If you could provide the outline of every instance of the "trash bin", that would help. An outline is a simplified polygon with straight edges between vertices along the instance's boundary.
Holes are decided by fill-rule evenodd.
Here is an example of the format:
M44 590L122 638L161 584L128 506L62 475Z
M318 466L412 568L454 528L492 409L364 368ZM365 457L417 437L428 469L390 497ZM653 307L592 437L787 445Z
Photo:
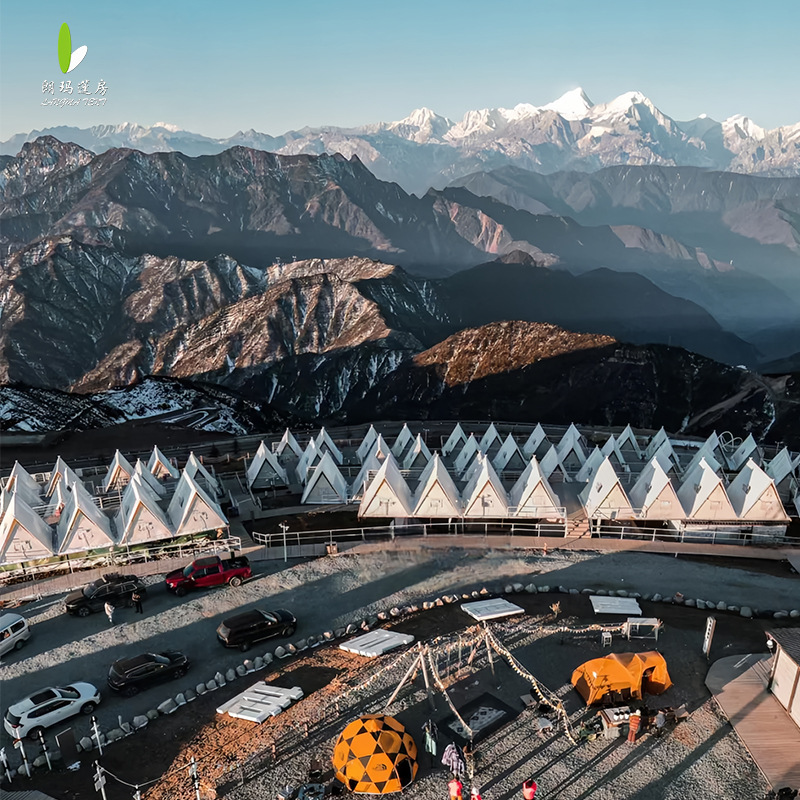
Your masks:
M338 543L334 542L326 545L326 550L328 555L338 555Z

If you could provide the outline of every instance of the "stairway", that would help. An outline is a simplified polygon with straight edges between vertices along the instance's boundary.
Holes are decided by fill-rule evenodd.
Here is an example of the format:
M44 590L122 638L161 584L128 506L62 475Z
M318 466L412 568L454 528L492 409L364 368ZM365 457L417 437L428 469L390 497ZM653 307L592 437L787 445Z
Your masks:
M569 523L568 534L569 538L591 538L591 535L589 521L585 516L577 516L577 515L569 519Z

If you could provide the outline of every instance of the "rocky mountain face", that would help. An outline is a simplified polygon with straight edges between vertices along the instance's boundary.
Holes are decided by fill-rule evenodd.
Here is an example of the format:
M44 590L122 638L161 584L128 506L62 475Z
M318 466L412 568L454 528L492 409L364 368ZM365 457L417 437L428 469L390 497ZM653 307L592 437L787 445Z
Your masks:
M522 103L511 109L497 108L468 111L460 121L453 121L422 107L400 121L381 122L354 128L307 128L274 136L248 130L220 140L188 132L162 122L148 128L130 123L81 129L62 126L17 135L0 144L0 154L15 155L24 143L48 134L96 152L117 148L130 148L148 152L177 151L191 156L214 155L237 145L286 155L340 153L348 159L355 154L380 179L396 182L417 195L471 173L511 165L544 173L568 170L593 171L612 164L691 166L750 174L795 176L800 173L800 123L767 131L740 114L719 123L705 116L684 123L673 120L639 92L628 92L607 103L594 104L579 88L544 106Z

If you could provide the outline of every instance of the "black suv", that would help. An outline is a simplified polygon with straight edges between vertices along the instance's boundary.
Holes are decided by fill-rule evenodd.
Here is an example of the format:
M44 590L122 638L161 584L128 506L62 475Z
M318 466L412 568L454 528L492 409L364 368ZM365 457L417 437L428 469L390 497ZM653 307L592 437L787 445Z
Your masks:
M270 611L255 609L224 620L217 629L217 637L222 644L227 647L237 647L242 651L248 650L253 643L276 636L292 636L296 629L297 620L292 613L284 609Z
M164 680L179 678L185 675L189 667L189 661L186 656L176 651L167 651L159 654L147 653L130 658L118 660L111 665L108 676L107 682L110 688L121 693L126 696L134 696L142 689Z
M91 613L103 611L105 603L109 602L116 607L132 605L132 595L136 590L144 598L146 594L146 588L138 577L131 575L122 575L114 573L103 576L82 589L74 591L67 595L65 602L66 611L71 614L83 617L87 616Z

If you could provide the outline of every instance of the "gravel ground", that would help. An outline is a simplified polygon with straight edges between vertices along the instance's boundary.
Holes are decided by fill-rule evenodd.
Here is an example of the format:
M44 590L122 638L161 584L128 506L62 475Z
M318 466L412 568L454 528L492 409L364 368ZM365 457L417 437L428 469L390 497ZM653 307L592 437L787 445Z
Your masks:
M154 707L168 696L240 663L244 655L218 647L213 635L221 618L253 606L292 608L301 622L295 638L316 634L387 608L447 593L515 581L671 594L777 609L800 608L800 579L759 573L639 553L604 554L551 552L547 557L504 551L481 553L454 549L326 558L293 565L259 564L257 577L243 587L190 595L182 601L167 595L157 581L145 606L146 616L137 620L130 609L122 612L123 624L110 628L103 616L67 620L53 599L22 610L36 626L28 647L19 654L9 654L1 668L3 706L41 686L85 679L102 686L111 660L139 652L173 647L189 654L194 667L182 684L153 689L129 700L107 694L97 713L105 729ZM486 798L512 797L527 770L542 770L545 797L576 798L659 798L686 797L755 798L762 794L763 783L729 726L723 726L702 685L706 664L696 657L706 613L666 605L643 610L666 619L669 635L664 641L664 652L673 639L684 652L695 652L689 673L669 662L677 685L692 685L692 719L658 742L647 738L631 749L613 742L592 742L568 753L564 738L531 743L530 720L524 713L483 746L481 758L496 770L483 782ZM222 691L151 725L147 730L108 749L126 780L152 780L162 773L204 724L230 724L215 721L214 706L224 699ZM526 652L541 635L532 630L530 643L518 641L522 660L551 687L578 702L567 683L572 669L589 657L586 643L551 647L528 662ZM327 724L326 741L330 747L343 722L363 708L361 702L333 717L330 712L337 690L329 675L316 693L285 715L289 723L295 714L316 726ZM716 632L714 656L763 651L763 623L722 616ZM84 771L34 779L56 797L92 797L88 774ZM290 762L242 789L230 787L232 797L266 796L288 775L302 774L308 764ZM465 624L444 618L434 624L422 616L402 622L422 638ZM443 776L423 773L407 797L442 797ZM544 599L572 602L567 595L532 598L541 607L530 612L545 613ZM314 651L313 660L342 658L338 651ZM414 718L412 696L397 713ZM109 800L130 796L130 792L109 788ZM174 731L157 751L152 746L162 738L158 731ZM148 742L147 757L138 758L139 745ZM241 691L247 678L227 690ZM304 677L313 685L319 672ZM267 727L254 729L263 740ZM302 658L293 669L309 662Z

